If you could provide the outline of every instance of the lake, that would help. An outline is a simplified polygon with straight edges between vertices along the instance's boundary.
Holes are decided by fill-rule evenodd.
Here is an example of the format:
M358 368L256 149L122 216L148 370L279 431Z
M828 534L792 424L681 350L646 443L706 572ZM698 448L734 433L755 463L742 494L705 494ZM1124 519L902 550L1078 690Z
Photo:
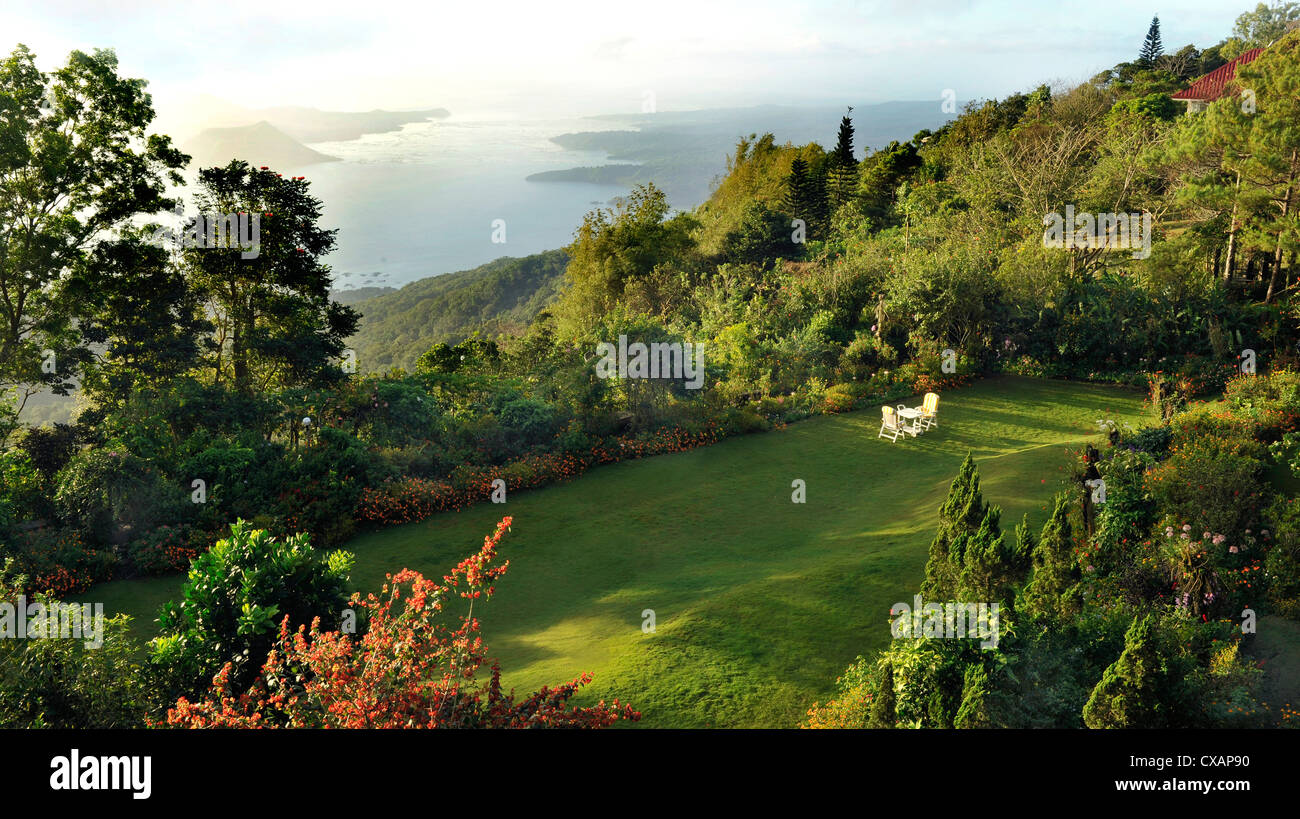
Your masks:
M349 289L367 285L399 286L418 279L471 268L501 256L522 256L569 244L585 213L628 191L620 187L584 183L526 182L525 177L534 172L608 163L603 153L565 150L549 140L564 132L624 128L606 121L583 119L524 120L489 117L453 118L407 125L401 131L369 135L347 142L313 143L310 147L343 161L309 166L293 172L307 177L313 194L323 201L322 227L338 229L336 250L325 259L334 269L337 289Z

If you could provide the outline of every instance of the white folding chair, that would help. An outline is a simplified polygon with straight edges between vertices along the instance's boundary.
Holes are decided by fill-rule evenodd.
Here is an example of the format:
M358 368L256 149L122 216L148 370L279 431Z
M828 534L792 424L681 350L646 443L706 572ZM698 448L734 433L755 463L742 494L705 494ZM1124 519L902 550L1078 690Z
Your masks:
M882 425L878 437L890 438L891 442L895 442L899 436L905 434L905 430L893 407L885 406L882 409Z
M925 395L922 406L918 407L922 414L918 419L917 423L927 430L933 427L937 426L937 407L939 399L939 395L935 393L931 392Z

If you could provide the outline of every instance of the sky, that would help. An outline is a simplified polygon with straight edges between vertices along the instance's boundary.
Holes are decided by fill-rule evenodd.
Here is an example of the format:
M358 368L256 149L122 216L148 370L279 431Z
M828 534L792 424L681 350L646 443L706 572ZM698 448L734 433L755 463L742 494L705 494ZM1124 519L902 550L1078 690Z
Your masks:
M999 97L1046 82L1072 84L1137 54L1152 15L1160 13L1163 41L1169 52L1190 42L1204 48L1225 37L1251 0L1179 0L1176 8L1112 0L1085 3L959 0L649 0L492 0L470 3L370 0L363 3L290 0L223 0L217 3L47 0L5 0L0 6L0 51L7 55L20 41L36 52L42 69L53 69L74 49L115 48L124 75L145 78L162 115L208 95L246 106L302 105L332 110L448 108L455 114L562 116L673 110L764 104L831 104L940 99L949 88L959 101Z

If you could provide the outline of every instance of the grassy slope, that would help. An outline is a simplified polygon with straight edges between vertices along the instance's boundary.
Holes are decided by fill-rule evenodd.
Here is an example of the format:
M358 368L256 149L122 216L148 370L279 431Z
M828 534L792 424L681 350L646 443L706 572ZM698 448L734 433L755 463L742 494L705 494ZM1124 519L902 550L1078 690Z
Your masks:
M475 549L502 514L515 518L502 553L512 562L494 600L476 607L489 646L502 663L506 684L524 690L568 680L585 669L596 676L580 700L630 699L651 726L792 726L812 702L830 696L835 678L858 654L871 654L889 640L888 607L911 599L919 586L939 503L968 448L977 458L987 498L1003 507L1007 531L1025 513L1041 524L1047 499L1061 487L1069 449L1096 435L1095 420L1106 415L1137 424L1144 422L1139 394L1096 386L1007 378L948 393L940 406L940 426L916 439L892 443L878 438L877 410L811 419L777 432L733 439L695 451L602 467L569 484L511 496L505 506L487 505L361 536L349 544L359 560L352 579L357 589L378 589L386 573L407 566L438 576ZM180 583L175 577L104 584L85 596L146 620ZM807 482L807 504L791 504L791 480ZM647 607L657 613L657 632L643 635L640 615Z

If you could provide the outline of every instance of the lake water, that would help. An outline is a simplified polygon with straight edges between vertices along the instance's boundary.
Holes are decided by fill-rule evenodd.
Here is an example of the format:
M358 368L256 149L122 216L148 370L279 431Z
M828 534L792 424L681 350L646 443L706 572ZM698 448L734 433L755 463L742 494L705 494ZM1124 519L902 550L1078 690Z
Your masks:
M343 161L309 166L293 172L307 177L313 194L323 202L322 227L338 229L336 250L325 259L334 268L336 288L349 289L369 285L401 286L417 279L467 269L502 256L522 256L569 244L585 213L628 191L619 187L581 183L525 182L528 174L576 166L608 164L603 154L564 150L549 140L560 133L618 128L607 121L580 119L522 120L486 117L462 119L455 118L407 125L401 131L368 135L353 141L311 144L312 148ZM503 238L495 220L504 220L504 242L493 240Z

